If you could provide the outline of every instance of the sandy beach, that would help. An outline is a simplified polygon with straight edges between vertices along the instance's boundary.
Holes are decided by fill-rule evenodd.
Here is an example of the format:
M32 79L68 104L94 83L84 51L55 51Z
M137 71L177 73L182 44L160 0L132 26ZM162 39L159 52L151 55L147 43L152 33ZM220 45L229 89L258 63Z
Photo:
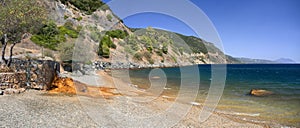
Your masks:
M199 121L199 115L202 109L202 104L196 104L192 105L188 103L176 102L174 101L173 97L164 95L157 97L154 96L149 93L143 93L139 91L129 89L125 89L126 91L115 89L114 83L111 76L104 72L99 72L98 74L101 78L106 86L110 88L109 90L101 89L97 87L88 87L87 91L78 93L77 95L55 94L50 94L44 91L30 90L22 94L8 95L0 97L1 106L0 107L0 127L172 127L176 128L183 127L208 127L215 128L219 127L228 128L236 127L251 128L276 127L280 127L280 125L273 123L260 123L252 121L246 121L241 118L214 112L205 122L201 123ZM144 98L141 100L136 100L140 98ZM184 110L187 108L191 108L188 110Z

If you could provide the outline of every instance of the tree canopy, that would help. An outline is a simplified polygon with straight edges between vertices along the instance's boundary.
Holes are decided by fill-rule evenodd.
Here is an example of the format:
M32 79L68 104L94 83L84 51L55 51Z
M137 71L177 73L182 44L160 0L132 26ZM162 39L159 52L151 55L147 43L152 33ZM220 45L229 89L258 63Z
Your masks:
M47 17L47 13L46 8L43 7L43 3L41 1L33 0L1 0L0 3L0 37L2 37L1 41L2 47L2 59L9 67L12 60L12 53L13 49L16 44L21 42L21 40L28 37L28 33L34 33L34 31L39 29L39 27L41 27L43 21L45 21ZM13 44L10 48L10 58L8 62L5 58L5 53L6 47L8 42L14 43Z
M47 13L46 8L42 7L42 3L36 0L2 0L2 4L0 4L0 35L7 34L8 41L11 42L16 42L20 41L23 34L27 32L32 32L40 28L41 26L43 21L45 21L47 17Z

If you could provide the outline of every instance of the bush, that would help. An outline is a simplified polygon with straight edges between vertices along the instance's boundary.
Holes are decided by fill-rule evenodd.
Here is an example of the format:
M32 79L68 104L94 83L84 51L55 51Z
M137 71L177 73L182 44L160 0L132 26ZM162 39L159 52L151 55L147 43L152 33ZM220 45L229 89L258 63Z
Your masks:
M99 8L104 11L106 10L110 10L109 6L106 4L103 5Z
M95 12L93 15L92 13L92 18L96 20L100 19L99 18L99 17Z
M72 38L77 38L79 34L79 32L73 28L73 24L70 22L66 22L64 26L57 27L57 25L53 22L49 22L42 27L37 34L32 36L31 39L33 42L39 45L52 50L57 50L57 45L61 43L66 41L66 39L65 35L67 35L71 37Z
M127 35L128 37L128 33L124 31L120 30L114 30L110 31L107 31L106 34L107 35L113 38L115 38L124 39Z
M109 36L104 36L100 42L99 45L98 51L98 55L106 58L109 58L110 53L110 49L108 48L113 48L115 49L117 47L111 40Z
M64 26L60 26L59 28L58 26L61 35L67 35L71 37L72 38L78 38L79 33L75 30L73 29L68 29L68 28Z
M111 22L113 17L109 14L106 16L108 20L109 21Z
M207 54L208 52L208 50L207 50L203 40L200 39L192 36L186 36L179 34L177 34L180 38L184 40L190 48L191 48L192 52L197 53L202 53Z
M110 50L108 46L107 45L103 45L102 48L103 51L101 56L106 57L104 58L109 58L110 54Z
M134 55L134 59L138 60L139 61L143 60L142 59L142 54L138 52Z
M163 56L163 52L161 50L157 50L156 52L159 56Z
M129 47L128 45L124 47L125 52L129 53L129 54L133 55L135 51L132 50L130 46Z
M87 12L85 13L89 15L91 14L95 11L101 7L105 5L106 4L99 0L60 0L62 3L67 4L68 2L73 5L77 8L85 12ZM102 10L103 10L108 8L102 8Z
M146 49L150 52L152 52L153 48L151 43L146 43Z
M67 15L64 15L64 18L65 20L69 18Z
M45 49L44 52L44 56L50 57L54 59L55 58L54 55L51 50L49 50Z
M117 47L113 42L110 47L114 49L118 48Z
M62 61L72 60L74 48L75 44L73 43L60 43L58 46L59 56Z
M181 55L183 55L184 48L182 47L181 47L178 49Z
M144 57L148 59L149 58L151 58L151 53L147 52L144 52Z
M76 18L77 21L81 21L83 19L80 15L80 17Z
M169 53L168 52L168 44L167 43L163 43L162 52L165 54Z
M92 31L90 36L92 40L96 41L94 42L99 42L101 37L100 33L94 32Z

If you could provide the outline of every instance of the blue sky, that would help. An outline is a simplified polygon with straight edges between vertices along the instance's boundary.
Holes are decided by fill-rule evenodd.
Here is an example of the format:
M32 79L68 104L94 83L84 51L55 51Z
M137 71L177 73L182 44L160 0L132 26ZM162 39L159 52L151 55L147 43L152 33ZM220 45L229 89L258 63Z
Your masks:
M237 57L244 57L264 59L268 59L272 60L284 57L286 58L290 58L300 63L300 0L189 0L201 9L209 18L214 25L222 41L225 53ZM137 28L144 28L150 26L164 29L184 34L197 36L192 29L179 20L175 18L166 15L154 13L143 13L135 15L122 19L127 26ZM130 10L130 4L126 5L120 7ZM118 8L111 8L118 15ZM175 5L180 9L181 5ZM105 3L111 0L104 0ZM170 0L170 4L173 4L172 0ZM162 6L168 6L167 4ZM190 13L185 14L189 15Z

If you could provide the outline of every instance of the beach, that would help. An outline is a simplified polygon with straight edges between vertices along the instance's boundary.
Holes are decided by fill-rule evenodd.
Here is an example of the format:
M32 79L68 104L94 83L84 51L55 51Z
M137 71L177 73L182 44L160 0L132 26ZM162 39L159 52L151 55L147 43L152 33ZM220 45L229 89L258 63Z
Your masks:
M229 114L225 114L214 112L205 122L201 123L199 121L199 115L203 106L201 103L192 105L190 103L176 102L176 104L172 96L163 95L156 97L149 93L142 93L139 91L131 91L127 90L120 94L118 94L119 90L112 90L111 93L117 95L110 95L101 93L95 93L91 94L90 91L86 91L86 94L71 95L61 94L50 94L45 91L29 90L22 94L9 95L0 97L0 101L2 104L0 107L0 127L156 127L223 127L227 128L236 127L254 128L271 127L282 127L278 124L274 123L265 123L243 120L242 118L233 116ZM112 77L103 71L97 74L102 77L103 82L109 87L115 87ZM134 98L141 96L145 102L133 100ZM190 106L191 108L185 113L181 113L180 111ZM176 105L176 111L172 111L172 106Z

